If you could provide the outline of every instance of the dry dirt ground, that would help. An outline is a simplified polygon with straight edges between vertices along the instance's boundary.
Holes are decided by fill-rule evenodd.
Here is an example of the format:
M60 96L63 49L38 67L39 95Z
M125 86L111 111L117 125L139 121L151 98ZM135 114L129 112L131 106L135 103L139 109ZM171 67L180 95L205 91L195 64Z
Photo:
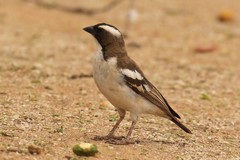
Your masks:
M125 160L132 159L136 160L153 159L223 159L240 160L240 52L240 0L203 0L199 1L189 0L168 1L164 0L136 1L136 7L139 13L138 20L131 26L126 41L129 54L142 68L149 80L153 82L168 100L170 104L182 117L182 122L192 130L192 135L186 134L170 122L161 118L148 115L141 116L133 133L133 138L140 141L139 144L120 146L92 140L97 135L106 135L117 119L117 115L114 109L101 94L96 87L92 78L88 76L92 74L92 58L97 47L92 37L83 31L83 27L101 22L105 22L113 24L125 32L126 16L130 2L126 0L108 12L93 15L77 14L41 6L22 0L0 0L0 159L79 159L71 150L73 146L82 141L94 143L99 147L99 153L94 157L80 159ZM94 1L96 0L80 1L55 0L44 2L53 4L57 3L69 7L101 8L110 0ZM224 8L229 8L235 15L233 22L219 22L216 18L219 12ZM117 133L119 135L126 135L130 122L127 118L121 125ZM213 50L206 53L196 53L195 48L209 47ZM40 154L30 154L28 150L29 146L39 149Z

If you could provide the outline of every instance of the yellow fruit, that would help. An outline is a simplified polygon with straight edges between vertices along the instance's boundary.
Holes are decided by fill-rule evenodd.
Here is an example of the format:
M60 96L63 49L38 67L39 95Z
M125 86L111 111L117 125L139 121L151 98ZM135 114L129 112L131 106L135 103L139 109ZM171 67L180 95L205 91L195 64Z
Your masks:
M72 150L73 150L74 153L79 156L94 156L98 151L97 146L95 144L87 143L83 143L82 141L82 143L75 145Z

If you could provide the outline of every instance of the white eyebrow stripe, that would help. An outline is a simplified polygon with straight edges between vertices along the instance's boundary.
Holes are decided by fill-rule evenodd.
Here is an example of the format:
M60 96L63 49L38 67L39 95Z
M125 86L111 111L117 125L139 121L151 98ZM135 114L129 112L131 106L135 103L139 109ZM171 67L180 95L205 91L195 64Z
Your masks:
M121 35L120 31L119 31L113 27L106 25L103 25L99 26L99 28L103 28L105 30L118 37L122 36Z
M128 77L130 78L139 80L143 80L143 78L140 73L135 70L136 71L133 71L129 69L121 69L122 74L123 74Z

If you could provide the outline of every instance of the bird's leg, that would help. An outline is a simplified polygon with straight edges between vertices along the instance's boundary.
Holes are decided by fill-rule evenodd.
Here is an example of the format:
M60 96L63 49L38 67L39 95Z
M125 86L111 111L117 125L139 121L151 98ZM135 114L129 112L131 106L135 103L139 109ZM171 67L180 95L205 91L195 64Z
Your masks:
M135 126L137 122L137 119L133 120L130 128L126 137L127 138L121 139L119 140L121 141L107 141L110 143L118 145L119 145L134 144L135 142L135 141L130 139L130 137Z
M114 134L120 123L121 123L125 116L126 112L124 110L124 114L120 114L119 113L120 117L119 119L113 127L112 129L106 137L110 138L114 138L118 139L118 137L115 137ZM121 136L120 138L122 138Z
M105 136L101 137L97 136L93 139L97 140L101 140L116 139L122 139L125 137L115 137L114 134L120 123L121 123L125 116L126 112L127 111L118 108L118 112L120 117L119 119L113 127L112 129L107 136Z
M133 130L135 127L137 121L132 121L132 123L128 133L126 137L126 140L129 140Z

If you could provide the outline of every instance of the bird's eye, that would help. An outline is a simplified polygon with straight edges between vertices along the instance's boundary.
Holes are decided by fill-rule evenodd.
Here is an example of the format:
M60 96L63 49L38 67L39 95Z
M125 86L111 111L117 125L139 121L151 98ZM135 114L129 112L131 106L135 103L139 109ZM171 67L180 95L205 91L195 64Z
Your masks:
M103 33L104 31L102 28L98 28L98 32Z
M105 34L105 30L101 28L98 28L97 30L97 34L99 35L103 35L102 36Z

